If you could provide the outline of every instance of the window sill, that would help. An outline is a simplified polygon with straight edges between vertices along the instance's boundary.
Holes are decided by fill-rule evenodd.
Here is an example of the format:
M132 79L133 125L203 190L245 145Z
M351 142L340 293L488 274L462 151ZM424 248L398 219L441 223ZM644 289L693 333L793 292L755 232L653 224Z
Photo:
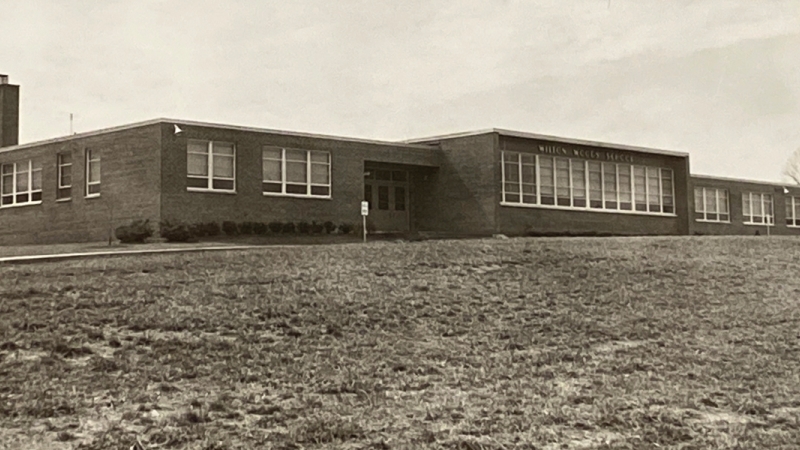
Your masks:
M39 201L20 203L0 206L0 209L14 208L19 207L31 206L40 205L43 203L40 199Z
M704 223L711 223L726 224L730 224L731 222L730 220L726 221L717 220L697 219L695 219L695 222Z
M274 193L262 192L262 195L268 197L284 197L293 198L310 199L329 200L333 199L331 195L325 196L318 196L303 194L294 194Z
M70 197L66 198L56 199L55 202L57 203L62 203L69 202L73 199Z
M98 198L102 195L100 194L88 194L90 195L85 195L85 197L83 198L89 199Z
M522 208L545 209L568 211L600 213L622 214L629 215L641 215L659 217L668 217L673 218L678 216L674 213L667 213L621 210L616 210L593 208L571 207L552 205L536 205L500 202L501 207L502 206Z
M800 225L788 225L788 223L786 226L787 228L791 228L800 229Z
M744 225L753 226L760 226L764 227L765 226L769 226L773 227L776 225L773 223L763 223L747 222L743 222Z
M207 188L195 188L187 187L187 191L190 192L212 193L217 194L224 194L235 195L237 192L234 190L209 189Z

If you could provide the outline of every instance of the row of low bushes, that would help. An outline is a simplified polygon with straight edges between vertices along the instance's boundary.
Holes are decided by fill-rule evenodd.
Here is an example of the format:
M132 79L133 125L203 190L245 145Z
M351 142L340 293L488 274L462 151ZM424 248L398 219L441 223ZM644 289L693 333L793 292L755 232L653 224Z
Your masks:
M160 236L170 242L190 242L206 236L212 237L223 234L228 236L247 235L292 234L351 234L355 228L353 224L345 223L337 225L330 221L319 223L315 221L309 222L304 221L298 222L241 222L225 221L220 224L215 222L187 224L181 223L171 223L166 221L161 223L160 230ZM124 225L115 229L115 237L123 243L140 243L153 236L153 230L148 220L137 220L128 225Z

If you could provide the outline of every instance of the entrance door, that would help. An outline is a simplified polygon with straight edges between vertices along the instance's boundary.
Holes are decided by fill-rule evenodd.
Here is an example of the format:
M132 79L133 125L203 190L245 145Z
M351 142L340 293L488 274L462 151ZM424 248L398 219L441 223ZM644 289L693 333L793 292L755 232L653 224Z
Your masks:
M374 232L404 232L409 231L409 203L408 172L403 170L368 169L365 174L364 198L369 204L368 222L374 227Z

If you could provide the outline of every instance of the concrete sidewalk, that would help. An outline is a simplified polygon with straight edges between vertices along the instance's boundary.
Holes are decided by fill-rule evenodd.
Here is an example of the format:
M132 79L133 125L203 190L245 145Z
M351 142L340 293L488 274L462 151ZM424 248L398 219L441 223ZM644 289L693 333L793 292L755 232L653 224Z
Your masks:
M47 262L92 257L103 257L154 254L216 251L233 250L264 249L262 248L277 247L273 245L242 245L240 246L229 245L225 246L192 247L182 248L170 248L130 250L118 250L62 253L0 257L0 263L26 263ZM287 247L292 245L283 245L279 247Z

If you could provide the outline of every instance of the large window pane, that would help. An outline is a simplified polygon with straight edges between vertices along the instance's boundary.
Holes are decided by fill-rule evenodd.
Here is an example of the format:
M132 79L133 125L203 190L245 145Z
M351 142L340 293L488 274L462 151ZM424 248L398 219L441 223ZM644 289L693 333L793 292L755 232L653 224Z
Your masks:
M234 178L234 158L230 156L224 155L220 155L214 154L213 159L213 163L214 171L213 176L216 178Z
M42 189L42 173L41 169L36 170L35 168L32 173L32 185L31 189L34 191L37 191Z
M307 162L307 151L301 150L297 150L287 149L285 153L287 161L294 161Z
M626 164L620 164L618 167L618 175L619 195L620 209L625 210L633 210L631 179L631 166Z
M329 184L329 165L313 164L312 163L311 182L315 184Z
M187 156L187 171L189 175L196 176L208 176L208 158L207 154L202 154L188 153Z
M234 149L233 144L228 143L224 143L214 142L213 145L213 151L215 155L223 155L234 156Z
M544 205L555 205L554 169L552 157L547 157L539 156L540 169L539 170L540 182L541 184L540 189L541 203Z
M704 212L704 192L703 188L695 188L694 193L695 212L702 213Z
M13 178L13 174L11 175L3 175L2 178L2 194L10 194L14 192Z
M648 167L646 168L648 191L648 196L649 212L660 212L660 172L658 168Z
M189 141L187 144L187 153L195 153L208 154L208 141Z
M717 214L717 202L716 195L717 189L706 189L705 192L705 203L707 212Z
M560 206L571 206L570 195L570 168L568 159L560 158L555 158L556 168L557 198L557 204Z
M89 181L92 182L99 182L100 180L100 163L98 162L91 162L90 164Z
M607 209L617 209L617 186L616 165L609 163L603 163L603 179L605 207Z
M634 174L634 191L635 209L638 211L647 211L647 187L645 166L634 166L633 172Z
M751 210L750 193L742 193L742 204L743 214L745 217L745 221L750 221L752 215Z
M16 192L22 192L28 190L28 174L27 170L23 172L16 172ZM19 164L18 167L19 169Z
M314 163L321 163L328 164L330 155L328 152L311 151L311 162Z
M279 182L282 180L281 173L281 161L280 161L266 159L262 161L262 169L263 181Z
M307 164L304 162L295 162L287 160L286 165L286 172L287 182L292 183L307 183Z
M282 149L276 148L266 148L262 149L262 159L282 160Z
M589 176L590 207L595 208L603 208L602 197L603 192L602 177L602 163L590 161L588 164Z
M718 202L718 211L723 214L729 214L728 191L721 189L717 190Z

